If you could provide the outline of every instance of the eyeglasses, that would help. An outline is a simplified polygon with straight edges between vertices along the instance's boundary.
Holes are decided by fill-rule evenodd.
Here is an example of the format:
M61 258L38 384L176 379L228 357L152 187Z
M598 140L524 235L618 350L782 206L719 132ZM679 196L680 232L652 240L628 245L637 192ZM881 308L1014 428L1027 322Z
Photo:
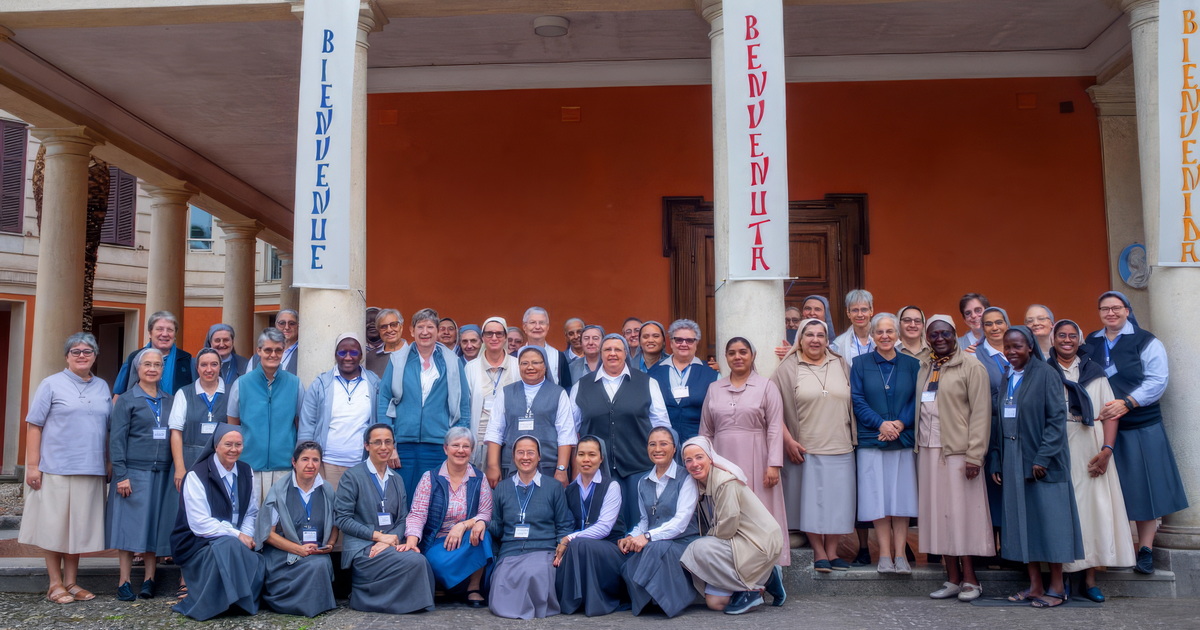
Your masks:
M1121 306L1104 306L1098 308L1101 313L1112 313L1114 314L1122 312L1125 308L1123 305Z
M340 358L355 358L359 357L361 353L357 350L337 350L336 355Z
M640 334L641 327L637 328L629 328L623 330L623 334L627 336Z
M983 327L988 328L995 327L1006 326L1006 323L1002 320L997 320L999 321L983 322L982 325Z
M390 439L385 439L383 440L376 440L368 442L368 446L375 447L379 447L383 446L390 447L394 445L394 440Z
M269 355L281 355L285 352L283 348L259 348L258 351L260 354Z
M298 326L298 322L286 320L277 320L275 324L276 328L285 328L294 327Z
M1052 318L1045 316L1037 316L1033 317L1025 318L1025 324L1028 325L1034 323L1039 323L1050 322Z
M801 318L795 317L785 317L785 322L788 323L799 323L801 320Z
M376 325L379 330L396 329L400 328L401 324L398 320L393 322L390 322Z
M870 314L873 309L868 307L857 307L849 309L849 313L854 315L863 314Z
M500 338L504 338L507 334L503 331L484 331L483 334L484 337Z
M943 339L954 339L955 335L954 331L945 330L941 331L930 331L926 334L930 340Z
M87 357L95 354L94 350L90 348L77 348L69 350L69 354L74 357L78 357L83 356Z
M698 339L696 338L692 338L672 337L672 342L676 345L692 345L696 343Z
M146 368L161 369L165 365L161 362L144 362L140 363L140 367Z
M906 318L901 318L901 323L905 325L916 324L920 324L924 321L920 318L916 318L908 317Z
M1066 333L1060 332L1055 335L1055 339L1062 340L1077 341L1079 338L1079 334L1075 333Z

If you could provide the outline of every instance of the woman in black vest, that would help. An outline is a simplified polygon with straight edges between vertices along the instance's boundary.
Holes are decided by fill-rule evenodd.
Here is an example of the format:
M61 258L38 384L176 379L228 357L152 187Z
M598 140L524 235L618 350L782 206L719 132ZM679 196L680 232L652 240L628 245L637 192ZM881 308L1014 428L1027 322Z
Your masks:
M1138 326L1128 299L1120 292L1110 291L1100 295L1099 308L1103 328L1089 335L1086 343L1089 355L1102 364L1116 398L1097 411L1097 421L1119 420L1115 442L1102 447L1105 466L1110 456L1116 462L1128 517L1136 522L1139 544L1135 571L1146 574L1153 573L1153 547L1158 518L1188 508L1188 503L1172 450L1163 427L1159 402L1166 388L1168 377L1167 355L1162 342Z
M189 585L189 593L172 609L200 621L210 619L235 607L248 614L256 614L265 574L265 564L262 556L254 551L254 533L259 510L258 498L254 491L253 472L247 464L238 461L243 449L243 438L237 426L222 424L214 430L212 447L185 477L178 515L171 541L174 557Z
M323 448L315 441L303 441L297 445L292 458L293 475L278 480L269 491L260 511L255 533L256 549L262 551L267 567L262 599L273 610L282 614L312 617L337 607L332 586L334 571L330 555L339 535L333 518L334 492L320 474L323 461Z
M525 346L518 351L518 370L522 380L505 386L496 392L485 438L488 445L488 478L494 487L501 479L515 474L511 448L518 436L531 435L538 439L542 454L538 471L552 476L564 486L569 482L567 467L576 438L572 408L566 391L547 376L548 359L545 349L539 346Z
M461 592L464 586L467 605L480 609L487 604L480 590L485 567L493 556L491 537L486 535L486 528L492 516L492 491L482 472L469 463L475 447L473 431L466 427L451 427L444 438L445 461L438 470L425 472L417 484L405 528L407 546L420 548L433 570L437 587L444 591Z
M576 531L563 537L557 546L554 564L557 568L556 585L562 612L570 614L582 608L588 617L612 613L628 598L620 574L625 558L615 543L624 535L624 524L621 519L621 490L619 485L602 471L607 449L601 439L594 436L584 436L576 446L575 461L576 479L567 487L566 494Z
M648 604L655 603L669 618L678 615L694 601L695 593L692 583L680 561L688 545L699 535L698 522L694 516L699 491L683 467L674 461L679 441L673 429L657 427L651 431L647 441L647 452L655 467L636 477L639 520L628 536L619 540L618 545L623 553L630 554L622 568L622 575L631 596L633 614L641 614Z
M174 397L169 422L171 451L175 467L175 483L177 489L181 489L184 477L198 461L202 452L211 446L213 433L218 423L225 423L227 419L226 410L227 402L226 389L228 384L221 375L222 366L219 354L213 348L205 348L198 353L195 360L198 376L196 381L180 387Z

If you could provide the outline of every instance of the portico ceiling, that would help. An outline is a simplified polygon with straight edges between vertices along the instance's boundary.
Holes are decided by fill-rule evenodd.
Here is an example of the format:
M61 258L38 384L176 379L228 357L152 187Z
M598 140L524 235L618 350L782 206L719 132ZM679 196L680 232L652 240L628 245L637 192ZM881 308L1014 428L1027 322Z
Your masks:
M5 0L0 25L12 30L11 46L0 49L0 85L0 107L36 118L38 112L4 101L13 92L45 111L45 119L90 123L105 109L119 109L128 115L106 132L110 141L149 164L200 187L203 192L234 211L263 220L269 229L285 237L290 233L300 21L291 15L291 2L273 0ZM382 0L377 4L390 21L370 36L369 89L375 92L563 86L703 83L708 81L708 25L694 12L692 0ZM1129 35L1121 11L1105 0L927 0L907 2L801 0L785 2L785 33L789 80L845 80L987 76L1094 75L1128 51ZM542 38L532 32L532 18L546 14L566 16L572 25L566 37ZM221 194L231 181L260 194Z

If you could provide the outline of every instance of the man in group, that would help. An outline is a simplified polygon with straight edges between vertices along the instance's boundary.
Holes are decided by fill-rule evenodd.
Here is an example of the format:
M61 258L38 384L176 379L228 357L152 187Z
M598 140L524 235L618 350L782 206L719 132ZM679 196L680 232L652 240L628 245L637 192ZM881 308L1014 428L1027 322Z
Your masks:
M436 469L445 459L443 443L446 434L452 426L470 426L471 396L462 361L451 349L438 342L439 317L436 311L426 308L413 315L411 324L412 342L391 355L380 383L376 406L377 420L394 426L395 456L399 461L392 461L392 467L397 467L409 497L414 496L417 483L424 472Z
M550 321L547 311L543 307L533 306L526 311L522 319L523 328L526 338L525 345L543 347L547 356L546 377L565 389L569 389L571 384L569 364L564 354L546 342Z
M576 316L567 320L564 325L564 335L566 342L566 349L565 353L567 358L568 364L575 359L583 356L582 343L582 331L585 325L584 321Z
M376 319L380 311L379 307L372 306L365 309L365 346L363 349L366 355L370 355L383 346L383 342L376 323Z
M276 315L275 328L279 330L284 338L284 352L279 367L292 374L297 374L299 361L297 353L298 347L298 312L293 309L283 309ZM257 354L251 358L248 370L254 370L260 360Z
M229 389L227 404L228 423L240 426L245 444L240 460L248 464L255 473L254 479L260 504L274 483L292 472L291 458L297 441L297 427L304 400L304 394L298 376L281 368L286 342L285 334L276 328L267 328L258 336L256 356L259 366L237 379Z

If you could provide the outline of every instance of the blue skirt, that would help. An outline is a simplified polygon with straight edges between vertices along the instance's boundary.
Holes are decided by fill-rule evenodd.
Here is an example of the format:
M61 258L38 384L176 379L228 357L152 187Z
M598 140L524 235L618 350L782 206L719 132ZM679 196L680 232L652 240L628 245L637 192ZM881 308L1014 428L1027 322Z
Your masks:
M172 555L171 537L179 507L179 493L175 487L172 471L174 467L169 467L165 470L156 471L128 469L127 474L132 491L129 497L121 497L117 492L117 483L110 482L105 522L105 541L108 548L139 553L151 553L161 557Z
M1119 474L1120 483L1129 519L1135 521L1150 521L1187 508L1188 503L1173 453L1163 426L1161 422L1139 428L1119 431L1115 440L1113 457Z
M260 594L264 583L265 563L262 555L249 549L238 537L221 536L210 540L207 544L195 553L181 568L188 587L188 596L174 605L173 610L199 621L205 621L236 608L247 614L253 615L258 611Z
M562 612L568 614L582 610L589 617L613 613L628 597L620 574L626 558L612 541L575 538L568 545L556 574L556 587Z
M434 539L422 552L432 568L437 586L444 590L450 590L469 578L473 573L486 566L493 556L491 536L485 533L479 545L471 545L468 532L463 537L459 547L453 551L447 551L444 546L445 537Z

